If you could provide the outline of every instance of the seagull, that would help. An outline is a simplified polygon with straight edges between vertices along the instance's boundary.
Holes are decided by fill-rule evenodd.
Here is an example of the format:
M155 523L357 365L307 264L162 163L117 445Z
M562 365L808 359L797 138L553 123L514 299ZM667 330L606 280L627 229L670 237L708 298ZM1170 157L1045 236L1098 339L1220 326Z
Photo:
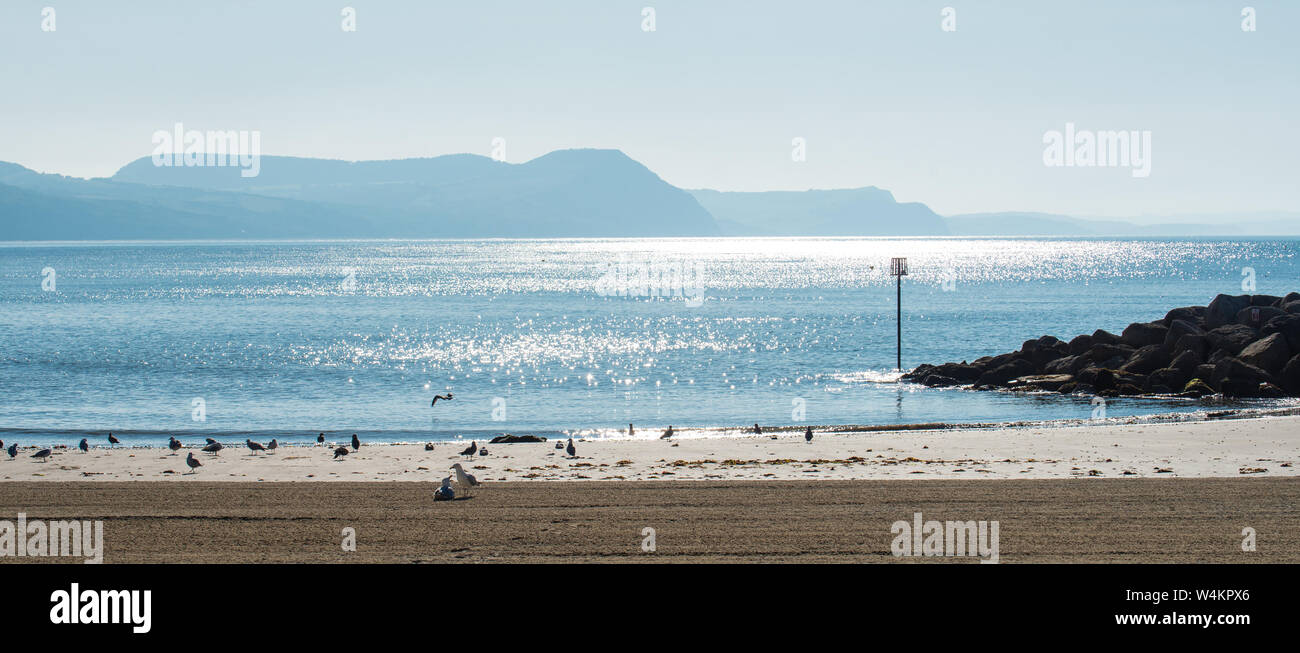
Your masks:
M661 435L660 439L670 439L674 434L674 430L671 424L665 432Z
M206 438L206 443L209 445L215 444L218 442L214 439L209 437L210 438Z
M219 452L223 447L219 442L211 441L210 443L202 448L202 451L215 454Z
M44 448L32 455L31 457L39 460L43 462L51 455L51 449L47 448Z
M108 440L111 445L115 445L121 443L117 438L113 436L111 432L108 435Z
M325 437L323 433L318 434L317 442L320 443L324 443L325 441Z
M460 463L455 463L451 468L455 471L456 483L466 488L465 496L469 496L467 490L471 487L478 486L479 483L474 476L464 471Z
M358 450L361 445L359 440L355 432L352 437L351 445L354 451Z
M83 438L79 443L78 448L84 453L88 451L88 446L87 439Z
M566 451L570 458L576 457L576 449L572 438L569 437Z
M431 407L434 406L439 399L446 401L451 401L453 398L453 394L449 393L445 395L435 395L431 403Z
M629 437L635 435L634 429L632 423L629 423L628 433Z
M435 447L433 443L426 443L424 447L425 451L433 451Z
M761 434L762 432L761 428L758 423L755 423L753 428L753 432L756 434Z
M182 448L182 444L174 437L169 437L169 442L168 446L170 450L174 452Z
M478 455L481 456L487 456L489 451L485 448L480 448L478 451Z
M555 444L555 449L560 450L564 449L564 443L562 442L557 441Z
M276 450L278 448L278 444L277 440L273 438L266 447L267 450L270 451Z
M265 449L265 447L259 443L251 441L251 439L246 439L246 446L252 451L252 455L256 455L257 452Z
M187 454L186 464L190 467L191 471L190 473L194 473L198 467L202 466L201 462L194 458L192 451Z
M334 450L334 458L337 459L344 457L350 453L346 447L340 446Z
M813 431L811 427L808 427L806 430L804 435L806 442L811 443L813 436Z
M18 448L16 443L12 443L6 450L11 460L16 457Z
M476 453L478 449L477 446L476 441L472 441L471 446L463 450L461 453L462 456L467 456L472 458Z

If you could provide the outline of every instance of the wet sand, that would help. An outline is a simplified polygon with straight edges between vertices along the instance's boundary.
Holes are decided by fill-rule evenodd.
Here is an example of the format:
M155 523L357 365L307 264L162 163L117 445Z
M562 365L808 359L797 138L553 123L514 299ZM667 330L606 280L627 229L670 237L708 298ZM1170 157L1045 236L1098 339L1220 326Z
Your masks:
M708 481L540 481L489 483L464 500L433 503L431 483L119 482L0 482L0 519L14 520L20 511L30 519L103 519L106 563L175 562L230 563L309 562L313 563L576 562L976 562L976 558L895 558L890 554L891 524L921 511L927 520L999 520L1001 562L1217 562L1300 562L1300 479L1251 477L1217 479L1156 478L1152 479ZM1241 530L1249 525L1258 531L1257 552L1241 551ZM356 552L344 552L340 545L344 527L356 529ZM655 528L656 552L642 551L643 528ZM52 562L56 559L0 558L0 562Z

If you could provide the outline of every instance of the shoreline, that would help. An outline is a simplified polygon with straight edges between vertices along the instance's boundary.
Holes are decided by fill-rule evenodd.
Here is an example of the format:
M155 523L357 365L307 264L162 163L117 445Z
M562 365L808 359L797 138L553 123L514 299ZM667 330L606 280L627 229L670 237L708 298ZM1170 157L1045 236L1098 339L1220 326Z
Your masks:
M470 459L459 455L466 441L439 442L427 451L424 444L364 444L336 461L332 445L284 446L272 453L252 453L241 444L212 455L188 445L177 454L153 447L92 448L89 453L57 448L45 463L31 459L33 448L21 449L14 460L0 455L0 481L378 481L439 482L457 461L484 483L543 480L567 481L868 480L934 478L1069 478L1162 477L1229 478L1243 476L1292 477L1300 467L1300 409L1284 409L1282 414L1253 414L1246 420L1234 412L1195 420L1131 421L1127 418L1069 425L957 428L922 425L902 430L867 426L815 431L813 442L804 442L803 426L775 428L762 435L636 439L576 439L577 457L553 447L558 442L495 444L476 441L490 453ZM189 474L184 455L193 452L203 466Z

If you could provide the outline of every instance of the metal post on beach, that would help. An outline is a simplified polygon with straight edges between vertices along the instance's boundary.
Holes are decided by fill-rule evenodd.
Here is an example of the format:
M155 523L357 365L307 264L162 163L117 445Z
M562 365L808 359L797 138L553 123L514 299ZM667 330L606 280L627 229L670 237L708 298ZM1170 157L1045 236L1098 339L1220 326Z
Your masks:
M895 276L897 284L897 352L896 369L902 372L901 359L901 278L908 275L907 258L891 258L890 276Z

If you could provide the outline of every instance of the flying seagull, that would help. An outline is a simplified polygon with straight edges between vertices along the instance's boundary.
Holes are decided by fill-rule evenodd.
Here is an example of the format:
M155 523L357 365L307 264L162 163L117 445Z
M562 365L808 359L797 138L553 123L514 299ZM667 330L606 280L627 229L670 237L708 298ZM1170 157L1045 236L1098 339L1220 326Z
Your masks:
M471 446L463 450L461 453L462 456L467 456L472 458L476 453L478 449L477 446L476 441L472 441Z
M804 435L806 442L811 443L813 436L813 431L811 427L808 427L806 430Z
M51 449L47 448L44 448L32 455L31 457L39 460L43 462L51 455Z
M337 459L347 456L350 453L346 447L340 446L334 450L334 458Z
M246 446L252 451L252 455L256 455L257 452L265 450L265 447L259 443L251 441L251 439L246 439Z
M87 439L83 438L79 443L78 448L84 453L88 451L88 444Z
M572 438L568 438L568 443L566 449L568 456L572 458L576 456L576 449Z
M360 448L361 444L355 432L352 436L351 445L354 451Z
M460 463L455 463L452 468L455 472L457 485L462 485L465 489L464 495L469 497L468 488L478 486L479 483L474 476L464 471Z
M115 445L120 443L120 442L117 438L113 436L111 432L108 435L108 440L111 445Z
M198 467L202 466L201 462L194 458L192 451L187 454L186 464L190 467L191 471L190 473L194 473Z
M168 448L174 452L182 448L182 444L178 440L173 437L169 437L169 441Z
M435 395L431 403L431 407L436 405L436 402L440 399L446 401L452 401L453 397L452 393L449 393L445 395Z

